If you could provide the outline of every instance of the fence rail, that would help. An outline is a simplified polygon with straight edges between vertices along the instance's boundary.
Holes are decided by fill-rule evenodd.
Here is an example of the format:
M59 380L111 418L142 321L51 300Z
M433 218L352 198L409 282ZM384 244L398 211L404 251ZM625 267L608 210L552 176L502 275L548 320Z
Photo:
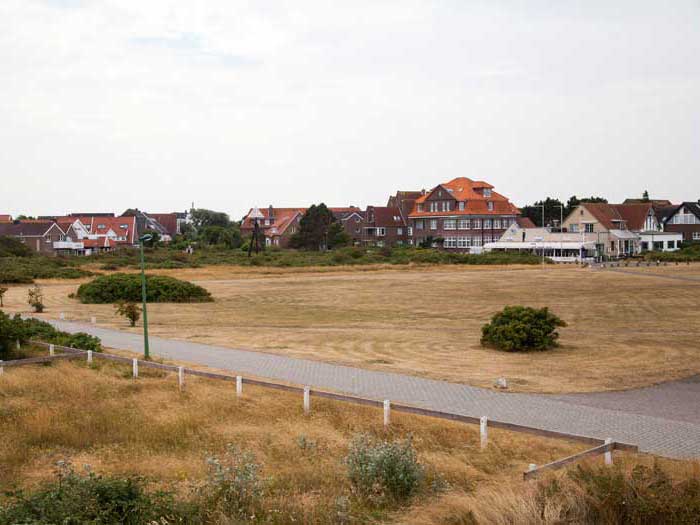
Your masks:
M50 362L56 360L68 360L87 356L89 363L93 358L133 365L133 376L138 378L138 371L141 367L173 372L177 374L179 388L184 389L184 375L235 382L237 395L241 396L243 384L288 392L304 394L304 408L307 413L310 409L310 396L361 405L384 408L384 424L388 426L391 411L436 418L480 426L482 449L487 446L487 428L489 427L550 438L565 439L595 445L594 447L580 453L542 466L530 465L530 469L522 475L525 480L534 478L543 471L557 469L584 458L606 453L606 462L613 450L638 452L636 445L569 433L542 429L523 425L499 421L484 417L476 417L381 400L360 397L297 385L285 384L261 379L245 378L239 375L230 375L182 367L99 352L93 352L41 342L31 341L34 344L65 353L47 356L0 362L0 373L2 368Z

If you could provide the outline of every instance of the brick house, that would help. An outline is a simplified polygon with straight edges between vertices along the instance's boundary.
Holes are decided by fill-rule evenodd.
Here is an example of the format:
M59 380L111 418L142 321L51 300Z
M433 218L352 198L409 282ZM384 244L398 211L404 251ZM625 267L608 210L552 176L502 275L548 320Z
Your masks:
M700 242L700 201L695 202L684 202L679 205L672 207L664 208L665 216L663 220L664 231L681 233L684 242Z
M355 206L350 206L348 207L339 207L329 208L335 219L341 223L346 233L352 240L352 244L359 244L362 242L363 234L363 228L366 216L366 212Z
M283 248L288 247L291 236L298 231L300 219L306 211L306 208L276 208L271 205L267 208L258 210L264 216L259 221L259 225L263 234L266 246L277 246ZM251 208L241 222L241 233L244 238L250 237L253 231L254 221L249 217L253 210Z
M3 223L12 222L13 220L12 216L8 214L0 214L0 223Z
M362 226L362 233L361 244L368 246L375 246L380 247L402 245L408 244L408 229L405 221L402 217L399 207L384 207L368 206L365 213L365 219Z
M432 246L446 249L480 253L484 244L497 241L520 215L520 210L505 197L493 191L493 186L483 181L474 181L465 177L459 177L440 185L416 198L412 209L408 216L408 244L421 245L430 241Z
M55 221L41 220L28 220L26 221L18 221L6 223L0 223L0 236L7 236L16 238L26 245L36 253L46 255L55 255L53 246L54 242L61 241L64 237L64 232Z

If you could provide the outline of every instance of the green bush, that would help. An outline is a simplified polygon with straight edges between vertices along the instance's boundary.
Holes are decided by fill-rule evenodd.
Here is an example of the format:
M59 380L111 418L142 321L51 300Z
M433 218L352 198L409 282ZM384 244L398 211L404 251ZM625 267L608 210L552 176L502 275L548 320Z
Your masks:
M0 257L14 256L17 257L28 257L32 256L32 250L25 244L16 238L8 236L0 236Z
M423 480L425 475L423 467L418 461L410 438L402 442L376 442L366 435L360 435L355 438L351 444L349 453L345 460L348 470L349 479L356 493L363 498L387 498L397 501L405 500L415 493Z
M44 278L73 279L94 275L92 272L78 268L77 265L82 264L84 258L76 258L67 259L56 257L35 256L29 257L13 257L0 257L0 283L15 283L20 284L31 283L36 279Z
M42 342L84 350L102 351L102 346L99 338L82 332L72 334L58 330L48 323L37 319L23 319L17 314L12 318L0 311L0 354L7 355L14 347L18 339L23 343L33 339Z
M76 294L81 303L115 303L120 301L135 302L141 302L141 275L135 274L116 273L116 274L99 276L89 283L81 284ZM147 287L147 302L170 302L174 303L197 302L208 302L213 300L207 290L197 285L166 276L147 275L146 279Z
M139 525L147 523L167 523L182 522L187 515L187 506L176 503L172 493L161 491L148 493L145 488L146 484L144 478L134 477L125 478L100 476L88 471L84 474L77 474L68 463L59 462L56 475L56 480L42 485L31 493L25 493L21 491L10 492L6 501L0 508L0 525L29 524L37 525L62 524L114 524Z
M494 347L500 350L511 351L545 350L556 346L558 337L557 327L565 327L566 323L558 317L550 312L546 307L539 309L521 306L508 306L492 317L491 322L483 326L481 345Z

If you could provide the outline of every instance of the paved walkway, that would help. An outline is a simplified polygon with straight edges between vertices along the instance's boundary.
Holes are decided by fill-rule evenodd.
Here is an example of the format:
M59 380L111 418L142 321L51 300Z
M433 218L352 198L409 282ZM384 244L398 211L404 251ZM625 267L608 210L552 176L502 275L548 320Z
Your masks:
M618 441L638 445L641 451L672 457L700 457L700 415L698 411L700 385L697 381L681 382L629 392L556 396L504 393L468 386L404 375L380 372L276 355L152 337L150 343L152 355L224 369L243 375L251 375L341 392L374 399L388 399L427 408L475 417L486 416L495 420L547 430L603 439L610 437ZM57 328L70 332L83 331L100 337L106 346L143 352L143 341L140 335L66 321L51 321Z

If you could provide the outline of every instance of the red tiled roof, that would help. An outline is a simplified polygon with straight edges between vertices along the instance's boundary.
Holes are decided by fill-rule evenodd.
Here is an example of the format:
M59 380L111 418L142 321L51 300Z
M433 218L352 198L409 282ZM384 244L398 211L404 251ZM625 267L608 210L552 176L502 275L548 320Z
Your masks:
M452 215L492 215L519 214L519 210L504 196L492 191L490 198L475 190L492 189L492 185L482 181L474 181L465 177L458 177L448 182L438 185L429 192L416 199L413 209L408 217L421 217L447 214ZM417 211L417 205L425 203L432 193L439 189L444 189L454 201L466 203L465 209L461 211L457 208L447 212L441 212ZM493 202L493 210L488 210L488 202Z
M642 204L618 204L596 203L581 203L606 229L620 229L626 227L628 230L637 231L643 230L646 219L652 207L652 202Z
M162 225L171 237L174 237L177 233L177 215L174 213L148 213L147 215L155 220Z
M536 226L532 220L528 217L516 217L516 221L518 225L522 228L536 228Z
M273 208L274 223L268 226L264 225L264 220L270 218L269 208L264 208L259 210L263 216L260 226L266 236L282 235L292 223L294 218L299 214L303 215L306 211L306 208ZM245 217L241 225L241 229L251 231L253 228L253 221L249 218L252 208Z
M12 216L8 214L0 214L0 222L12 222Z
M400 209L397 207L379 207L369 206L367 212L367 220L369 221L371 213L373 215L371 223L378 227L400 227L404 225L404 221L401 215Z

